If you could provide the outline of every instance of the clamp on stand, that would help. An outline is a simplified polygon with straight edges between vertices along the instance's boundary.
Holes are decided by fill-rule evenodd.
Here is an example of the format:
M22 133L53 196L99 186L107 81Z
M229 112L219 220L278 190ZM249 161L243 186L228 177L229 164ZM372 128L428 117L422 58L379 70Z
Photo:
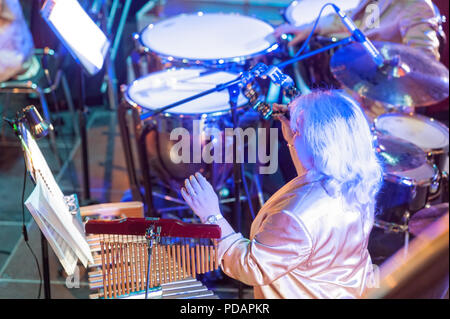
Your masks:
M145 237L147 241L147 249L148 253L147 266L146 287L145 294L145 299L148 299L148 295L150 283L150 279L151 263L153 246L154 242L159 243L161 238L160 236L161 232L161 226L157 227L156 233L154 230L155 226L151 225L146 231ZM152 289L152 291L161 291L161 287L160 286Z

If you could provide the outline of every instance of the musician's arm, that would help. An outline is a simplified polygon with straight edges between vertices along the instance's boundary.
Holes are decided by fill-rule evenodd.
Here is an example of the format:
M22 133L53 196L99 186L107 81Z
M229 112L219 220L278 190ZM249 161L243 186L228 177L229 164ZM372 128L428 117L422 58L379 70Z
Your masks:
M232 233L219 242L218 249L218 255L223 271L229 276L250 285L255 286L267 285L284 275L307 260L310 255L312 248L312 241L309 235L301 223L293 215L285 211L270 215L263 223L258 232L252 240L246 239L239 233Z
M266 285L293 269L309 257L312 245L312 240L300 221L288 211L281 210L270 215L264 220L252 240L245 239L240 233L236 233L228 222L223 218L217 221L222 231L222 237L218 245L218 257L221 262L222 268L228 275L250 285ZM207 220L208 216L220 214L220 209L218 203L218 198L211 185L199 172L185 181L185 188L182 188L181 193L186 202L203 223Z
M431 5L424 1L418 1L406 7L402 12L402 16L399 23L399 26L402 37L403 44L423 50L426 53L439 60L440 56L439 51L439 42L436 31L438 27L435 16L436 15Z

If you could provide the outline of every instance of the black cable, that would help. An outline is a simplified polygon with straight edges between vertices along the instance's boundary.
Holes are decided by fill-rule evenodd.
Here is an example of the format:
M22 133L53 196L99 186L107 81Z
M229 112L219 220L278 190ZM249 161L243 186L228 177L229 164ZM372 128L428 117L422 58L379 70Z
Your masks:
M25 194L27 175L27 169L26 164L24 158L24 176L22 192L22 201L21 199L22 205L22 232L24 239L25 243L29 249L35 260L40 280L39 285L39 289L37 299L40 299L41 295L41 291L43 282L42 276L38 259L28 242L28 236L27 229L25 223L25 206L24 202L25 198Z
M244 190L246 194L248 204L251 215L253 220L255 219L255 214L252 201L248 187L248 185L246 180L244 163L242 163L240 164L241 168L241 173L244 189Z

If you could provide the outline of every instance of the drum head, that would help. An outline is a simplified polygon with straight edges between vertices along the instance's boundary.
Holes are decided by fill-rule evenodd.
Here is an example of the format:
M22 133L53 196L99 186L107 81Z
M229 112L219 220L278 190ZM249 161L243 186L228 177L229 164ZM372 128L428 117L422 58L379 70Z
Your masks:
M135 104L143 108L150 110L154 110L192 96L215 87L216 85L230 81L236 78L239 74L221 71L210 71L200 68L195 68L191 69L172 69L150 74L135 81L129 86L126 95L130 103ZM227 90L216 92L170 109L167 113L184 114L203 114L229 111L229 95ZM238 105L241 106L246 104L248 100L241 93L238 100Z
M336 0L332 1L324 0L300 0L298 1L293 1L288 7L285 12L285 18L289 24L297 26L303 26L315 22L319 14L322 7L327 3L331 2L338 6L341 10L345 11L349 11L356 8L360 2L360 0ZM326 7L322 13L321 20L322 20L327 16L332 19L335 13L334 9L330 6Z
M275 43L275 38L271 35L274 30L272 26L260 20L250 17L233 14L182 14L149 26L143 30L140 37L143 45L160 55L181 59L208 61L216 61L229 62L236 58L238 63L240 58L248 57L267 52Z
M384 171L385 178L392 180L393 178L400 183L404 180L412 180L416 183L420 184L424 184L431 181L437 173L427 161L425 152L418 147L404 140L391 136L377 136L376 141L376 148L378 157L382 164Z
M435 149L448 149L449 141L449 131L447 127L440 123L429 118L423 116L409 115L397 113L387 114L381 116L376 119L374 125L377 130L390 135L409 141L419 147L423 150L427 151Z

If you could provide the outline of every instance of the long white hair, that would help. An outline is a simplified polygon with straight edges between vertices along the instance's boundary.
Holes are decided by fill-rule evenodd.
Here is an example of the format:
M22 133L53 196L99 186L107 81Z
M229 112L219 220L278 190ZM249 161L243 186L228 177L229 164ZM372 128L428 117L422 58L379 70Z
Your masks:
M346 200L347 204L358 207L369 219L373 223L375 197L381 185L382 179L382 169L377 157L370 128L367 120L357 102L340 90L321 90L299 97L291 103L291 127L293 131L298 133L311 154L313 169L324 176L327 189L332 189L332 196L342 195Z

